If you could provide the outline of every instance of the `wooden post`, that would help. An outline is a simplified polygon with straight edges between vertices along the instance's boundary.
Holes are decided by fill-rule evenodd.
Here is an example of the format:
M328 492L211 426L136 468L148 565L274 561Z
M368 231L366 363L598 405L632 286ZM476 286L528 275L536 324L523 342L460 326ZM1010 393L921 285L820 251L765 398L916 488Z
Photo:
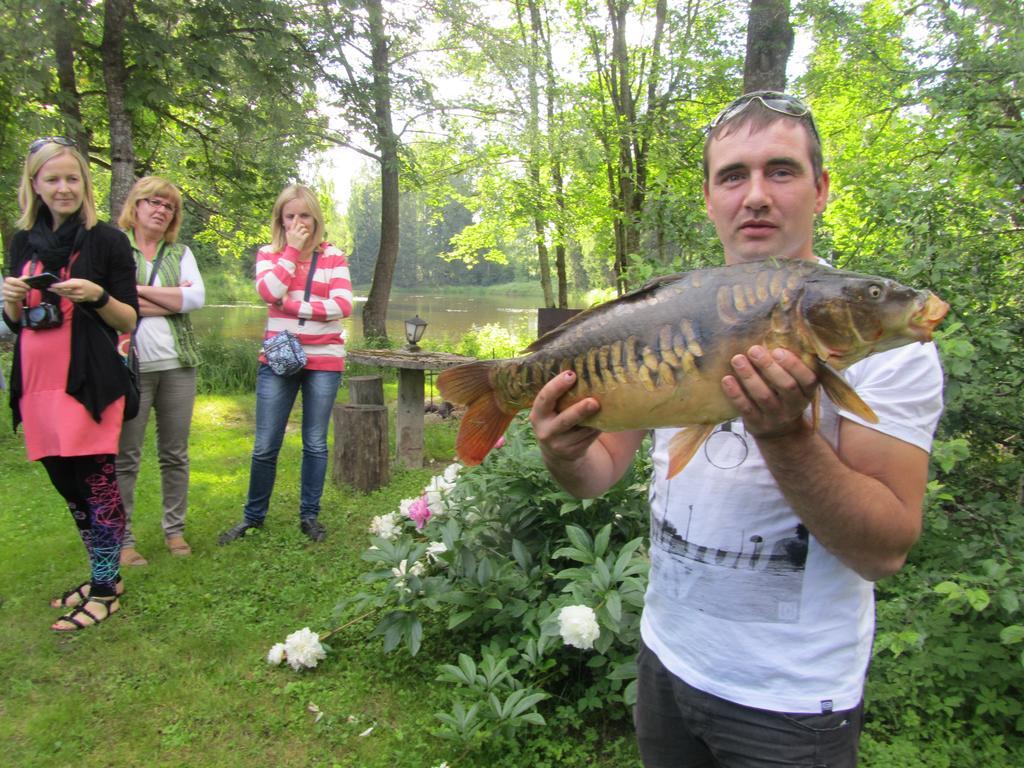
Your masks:
M390 479L390 462L388 448L387 409L384 405L348 404L336 404L333 409L334 421L334 444L333 479L336 484L345 483L363 492L375 490L387 484Z
M349 403L355 405L384 405L382 376L357 376L348 378L349 398Z
M402 369L398 371L399 376L398 399L396 411L396 449L398 461L408 468L423 468L424 398L424 369Z
M579 309L555 308L543 307L545 308L538 308L538 338L544 335L583 310Z

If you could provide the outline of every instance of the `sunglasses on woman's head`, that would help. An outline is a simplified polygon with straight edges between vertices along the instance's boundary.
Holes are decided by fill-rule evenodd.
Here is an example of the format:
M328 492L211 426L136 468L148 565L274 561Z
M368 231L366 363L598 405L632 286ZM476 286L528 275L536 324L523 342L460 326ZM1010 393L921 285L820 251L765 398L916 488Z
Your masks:
M797 118L806 118L814 136L820 143L820 136L817 130L810 108L798 99L792 96L780 92L768 91L755 91L739 97L722 110L710 123L708 129L710 131L727 122L741 113L752 103L757 101L765 108L778 113Z
M46 145L52 143L68 147L76 147L75 142L63 136L49 136L36 139L29 146L29 154L33 154Z

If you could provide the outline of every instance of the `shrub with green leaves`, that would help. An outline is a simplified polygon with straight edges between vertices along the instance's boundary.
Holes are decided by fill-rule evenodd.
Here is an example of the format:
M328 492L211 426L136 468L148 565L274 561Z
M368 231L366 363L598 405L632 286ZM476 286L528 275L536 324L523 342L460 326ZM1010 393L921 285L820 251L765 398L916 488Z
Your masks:
M520 416L481 466L457 470L453 467L432 482L422 498L403 502L402 510L374 520L372 544L363 556L374 568L364 576L370 588L340 608L378 609L381 617L375 631L389 650L403 645L414 655L421 646L426 616L443 615L445 629L458 632L463 653L439 667L438 681L452 685L450 709L438 714L445 735L473 744L512 735L519 727L546 722L537 708L543 701L546 715L573 724L587 713L600 711L608 718L623 718L635 699L635 657L648 562L643 544L647 529L646 483L649 467L643 459L600 500L578 500L557 486L544 466L532 432Z

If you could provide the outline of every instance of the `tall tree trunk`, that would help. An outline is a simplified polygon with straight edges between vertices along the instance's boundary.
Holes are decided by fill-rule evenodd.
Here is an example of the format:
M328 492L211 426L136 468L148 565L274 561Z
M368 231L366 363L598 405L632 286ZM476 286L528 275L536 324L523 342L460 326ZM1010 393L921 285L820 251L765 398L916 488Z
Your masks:
M380 154L381 170L381 238L371 286L363 311L363 337L387 339L386 318L399 247L399 172L398 137L394 134L391 110L391 91L388 43L385 33L381 0L367 0L366 7L368 14L371 43L371 58L373 73L373 88L375 139Z
M541 157L539 89L539 48L538 41L541 36L540 14L535 0L529 0L530 25L528 33L520 23L521 34L528 47L528 88L529 110L527 131L528 151L528 171L531 195L531 207L533 211L534 234L545 307L555 307L555 302L551 284L550 264L546 238L547 221L545 215L544 195L541 186Z
M626 23L632 0L606 0L612 32L612 51L605 82L614 111L617 134L615 167L608 169L616 218L614 229L615 241L614 272L618 294L628 291L627 271L631 257L639 252L641 239L641 219L646 195L647 156L649 148L648 136L654 129L655 119L665 106L657 98L662 66L660 48L667 20L667 0L657 0L655 7L655 25L647 83L646 113L638 118L636 97L633 90L636 73L632 72L627 41Z
M793 47L794 33L789 20L790 7L789 0L751 0L748 22L746 55L744 69L744 93L759 90L784 91L786 84L786 66Z
M74 67L75 57L75 29L69 19L67 2L53 2L48 7L48 20L54 35L55 58L58 78L58 105L63 116L67 136L73 138L81 154L88 159L90 144L90 133L83 123L80 106L80 95L78 91Z
M127 69L124 57L124 44L126 21L133 9L133 0L106 0L104 12L104 30L102 44L103 75L106 91L110 137L111 183L109 202L110 219L115 222L134 181L134 152L131 119L126 106Z
M561 159L561 132L555 119L556 105L559 101L557 82L554 69L550 36L539 23L538 30L544 42L545 62L545 88L547 119L548 153L550 159L555 208L555 263L557 286L557 307L568 308L568 286L566 260L566 240L565 223L567 215Z

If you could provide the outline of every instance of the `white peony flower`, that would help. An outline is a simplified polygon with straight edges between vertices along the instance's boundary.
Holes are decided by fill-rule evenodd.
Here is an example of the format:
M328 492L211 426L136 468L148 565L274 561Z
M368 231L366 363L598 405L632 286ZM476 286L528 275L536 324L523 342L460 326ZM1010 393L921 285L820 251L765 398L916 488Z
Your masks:
M285 658L285 645L282 643L276 643L270 650L267 655L266 659L269 664L277 666L283 662Z
M313 668L317 666L318 662L326 657L326 652L319 640L318 634L306 627L287 636L284 646L285 655L288 663L293 669L298 670L303 667Z
M565 606L558 613L559 631L565 644L582 649L592 649L594 641L600 636L600 629L594 611L588 606L584 605Z
M432 563L443 562L439 556L449 550L443 542L432 542L428 547L426 553L428 560Z
M457 476L462 468L462 465L457 463L452 463L444 470L443 475L444 480L454 486Z
M455 480L458 470L452 471L451 467L456 467L460 465L450 465L442 475L434 476L425 488L424 493L429 507L433 514L440 515L447 512L447 507L445 499L449 491L455 487Z
M401 531L401 526L399 513L393 512L383 515L377 516L372 519L369 529L370 534L377 537L387 539L393 539L399 535Z
M411 566L407 564L407 560L403 559L398 566L391 569L396 579L403 579L407 576L421 576L425 572L425 568L423 564L419 562L414 562Z

